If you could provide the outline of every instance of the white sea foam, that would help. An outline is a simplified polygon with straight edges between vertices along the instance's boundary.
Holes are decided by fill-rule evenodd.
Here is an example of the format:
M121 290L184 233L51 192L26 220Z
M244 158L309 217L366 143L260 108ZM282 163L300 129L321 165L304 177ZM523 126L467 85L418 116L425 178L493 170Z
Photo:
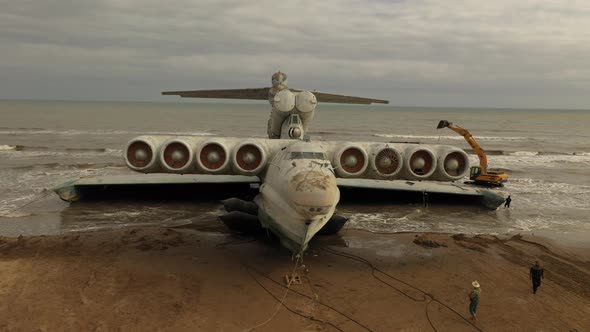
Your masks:
M131 134L140 135L174 135L197 136L212 136L213 134L208 132L192 131L175 132L139 131L111 130L62 130L40 129L0 129L0 134L9 135L32 135L49 134L66 136L85 135L127 135Z
M0 217L9 218L20 218L30 216L33 214L31 213L19 211L1 211L0 209Z
M107 149L109 148L105 149L105 153L109 154L110 155L121 155L123 154L123 150L121 149Z
M463 136L456 135L450 136L444 135L446 136L426 135L411 135L389 134L374 134L374 136L379 137L389 138L406 139L421 139L436 140L440 139L449 140L464 140ZM494 141L517 141L528 140L531 138L525 137L507 137L485 136L478 136L477 139L479 140Z
M522 152L506 155L488 155L488 165L495 168L512 169L519 169L523 167L529 167L537 169L556 168L563 168L565 164L569 164L575 167L585 167L590 166L590 155L580 155L550 154L540 154L533 152L520 151ZM470 162L473 166L479 163L478 157L474 155L470 155Z
M517 152L512 152L508 153L508 155L517 156L534 156L539 155L539 152L529 151L515 151Z
M16 146L6 145L0 145L0 151L5 151L12 150L16 149Z

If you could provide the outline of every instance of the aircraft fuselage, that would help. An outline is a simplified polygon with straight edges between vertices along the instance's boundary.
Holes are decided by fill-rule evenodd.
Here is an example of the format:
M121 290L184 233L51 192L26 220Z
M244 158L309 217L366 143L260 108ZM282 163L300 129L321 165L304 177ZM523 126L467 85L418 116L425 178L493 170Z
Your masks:
M299 253L305 250L309 241L328 221L332 217L340 197L340 193L336 183L336 178L325 152L317 145L300 141L295 141L274 155L267 167L266 173L262 177L263 182L260 187L260 191L254 201L259 206L259 219L263 226L269 229L278 236L282 244L295 253Z

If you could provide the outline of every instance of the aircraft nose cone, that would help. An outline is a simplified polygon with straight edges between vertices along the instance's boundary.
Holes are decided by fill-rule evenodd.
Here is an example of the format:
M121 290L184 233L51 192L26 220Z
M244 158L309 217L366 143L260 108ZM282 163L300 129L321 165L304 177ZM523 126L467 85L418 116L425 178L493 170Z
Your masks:
M289 194L291 201L300 206L319 207L330 207L336 205L339 199L340 195L334 175L330 172L326 171L311 170L297 173L289 180Z

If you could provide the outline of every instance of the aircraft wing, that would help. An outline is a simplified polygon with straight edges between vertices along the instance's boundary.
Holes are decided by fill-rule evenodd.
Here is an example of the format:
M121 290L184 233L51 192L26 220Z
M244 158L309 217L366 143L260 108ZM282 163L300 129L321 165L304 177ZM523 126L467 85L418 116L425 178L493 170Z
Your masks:
M333 103L359 104L370 104L374 103L389 104L388 100L375 99L371 98L350 96L335 94L326 93L314 91L310 91L315 95L318 102ZM290 89L291 91L296 92L300 92L303 90L295 89Z
M269 92L269 86L264 88L231 89L211 90L200 90L178 91L170 91L162 92L162 95L177 95L183 98L206 98L229 99L237 99L260 100L268 100Z
M451 203L464 204L469 201L482 205L490 209L495 209L503 203L504 197L492 191L458 183L452 182L419 181L399 180L379 180L352 178L337 178L337 184L341 192L342 200L357 202L361 201L412 202L421 201L426 204L435 203Z
M257 186L260 182L260 178L256 176L230 175L176 174L131 174L129 175L120 175L83 177L71 179L53 189L63 201L74 202L82 199L86 200L95 198L102 199L122 199L126 200L145 199L177 199L191 200L202 199L215 200L233 197L247 197L258 192Z

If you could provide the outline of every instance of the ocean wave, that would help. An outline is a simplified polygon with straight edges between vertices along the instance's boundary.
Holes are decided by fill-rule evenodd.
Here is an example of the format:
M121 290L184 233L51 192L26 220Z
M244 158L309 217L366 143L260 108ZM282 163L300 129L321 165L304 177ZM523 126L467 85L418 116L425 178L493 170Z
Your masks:
M526 178L514 178L509 180L509 187L511 192L527 194L538 194L561 195L566 195L570 201L581 200L583 201L585 206L589 206L586 203L586 199L590 197L590 186L585 185L557 182L553 182L540 179ZM584 196L589 196L585 198Z
M540 154L540 152L530 151L516 151L514 152L510 152L506 153L509 155L516 156L535 156Z
M166 131L162 132L158 131L137 131L115 130L58 130L34 128L29 129L27 128L0 128L0 135L42 134L59 135L65 136L84 135L154 135L174 135L197 136L210 136L214 135L213 133L197 131L180 131L176 132Z
M6 199L0 200L0 217L14 218L19 217L26 216L19 211L21 207L29 204L33 202L37 195L29 193L25 195L17 197L14 197Z
M586 156L570 154L553 154L528 152L522 153L505 153L501 155L488 155L488 164L495 168L516 169L520 169L524 166L538 169L557 168L567 167L576 169L588 167L590 164L590 156ZM473 155L470 155L470 161L473 166L479 163L477 156Z
M57 162L50 163L40 163L32 165L23 165L21 166L7 167L12 169L25 171L32 170L50 169L79 170L85 170L90 169L99 170L105 168L121 168L126 167L125 164L119 163L110 162L104 163L81 163L65 164Z
M408 139L432 139L436 140L440 139L453 140L465 140L462 136L455 135L451 136L421 135L411 135L389 134L374 134L374 136L379 137L389 138ZM514 141L531 140L531 138L525 137L508 137L486 136L478 136L477 139L479 140L494 141Z
M16 148L16 146L6 145L0 145L0 151L15 150Z
M18 211L1 211L0 209L0 217L9 218L19 218L31 216L34 214L26 212Z

